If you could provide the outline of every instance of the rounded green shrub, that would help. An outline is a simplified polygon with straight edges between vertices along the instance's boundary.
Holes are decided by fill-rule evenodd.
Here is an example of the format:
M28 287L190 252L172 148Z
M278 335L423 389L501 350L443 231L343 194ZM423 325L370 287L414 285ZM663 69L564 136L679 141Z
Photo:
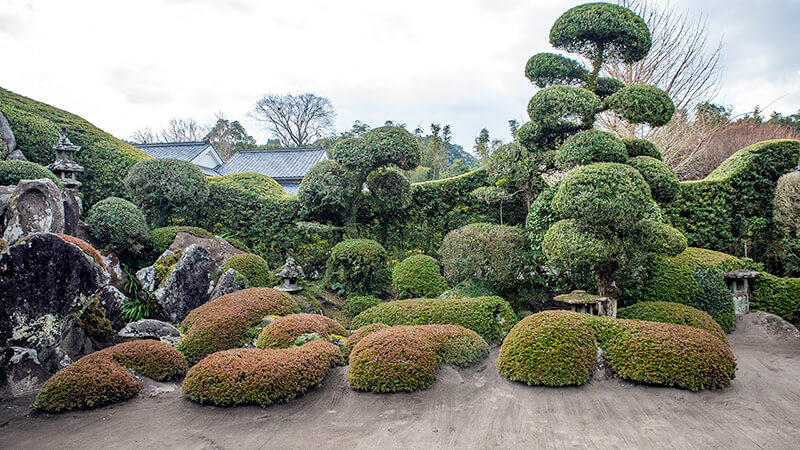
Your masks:
M416 299L394 301L382 303L361 313L352 320L351 327L357 329L366 325L377 323L381 323L392 326L399 325L415 325L446 324L459 325L474 331L488 342L499 342L517 322L517 318L509 303L499 297L479 297L477 298Z
M639 172L630 166L614 163L596 163L586 166L581 166L569 173L560 183L559 188L552 200L552 207L559 216L565 219L574 219L597 226L614 227L621 223L634 224L641 220L647 214L651 199L649 186Z
M337 142L331 151L331 156L337 163L346 168L355 172L366 173L372 170L375 166L375 153L371 151L370 146L364 139L356 137L352 137L343 139Z
M605 99L615 93L619 90L625 87L624 83L614 78L604 77L599 77L596 82L595 90L594 91L597 96L602 99Z
M392 282L399 292L399 298L431 298L438 297L447 288L445 279L440 273L439 265L435 258L425 255L412 255L396 265L392 275Z
M594 129L582 131L570 137L561 145L556 154L556 162L561 169L568 169L577 166L600 162L609 162L624 163L628 158L627 151L622 141L611 133Z
M139 340L119 344L86 356L58 372L44 383L33 405L35 409L50 412L60 412L79 409L89 409L126 400L136 395L142 387L142 383L135 378L126 368L159 381L173 380L182 376L187 370L186 361L178 351L167 344L152 340Z
M53 147L59 139L59 131L53 122L37 115L3 104L0 110L7 119L15 137L17 149L21 151L30 162L45 166L54 162L56 157ZM1 181L0 185L5 185Z
M750 309L763 311L778 315L785 320L796 323L800 315L800 278L777 277L770 274L762 272L755 281L752 294L750 298Z
M266 261L261 256L250 253L245 253L232 256L225 261L220 269L221 273L225 273L228 269L233 269L246 277L248 281L248 287L271 287L278 281L270 271Z
M323 339L328 340L332 334L340 336L346 337L348 333L339 323L332 319L321 315L313 314L293 314L278 318L263 328L256 342L257 348L287 348L292 346L297 338L306 333L318 333Z
M390 273L387 267L387 253L383 246L371 239L348 239L335 245L327 262L323 284L341 295L352 294L358 294L379 295L385 291L390 279Z
M576 61L557 54L549 53L538 53L530 58L526 65L525 74L528 79L539 88L543 88L553 85L580 85L585 79L588 74L586 70L581 64Z
M498 373L511 380L524 382L530 385L543 385L554 386L579 385L588 381L594 371L597 353L595 332L590 318L566 311L548 311L529 316L520 321L510 332L503 342L497 362Z
M715 322L713 318L705 312L687 305L669 302L641 302L631 306L618 309L617 317L621 319L630 319L654 322L669 323L688 326L703 329L716 336L725 339L725 334L719 324Z
M573 53L577 53L589 59L595 59L601 45L604 53L626 63L630 63L644 59L652 45L650 33L645 21L630 10L622 6L605 3L589 3L574 7L562 14L552 27L550 33L550 43L555 47Z
M328 342L317 340L295 348L283 349L236 349L218 352L205 358L189 370L183 383L183 395L198 403L225 406L257 404L263 407L289 401L321 382L332 367L343 364L343 359L338 347Z
M109 197L95 204L88 213L86 221L90 234L107 248L112 250L137 252L141 251L148 239L148 229L145 217L141 210L134 204L121 198Z
M524 272L527 260L525 232L521 228L485 223L475 223L450 231L445 237L439 250L439 254L445 276L451 284L455 284L468 279L476 278L490 282L497 290L513 287Z
M312 217L321 220L329 220L335 223L341 223L346 216L351 204L361 193L351 175L346 169L334 160L325 160L313 166L302 180L298 192L298 198L301 204L305 206Z
M419 166L421 158L421 146L417 138L403 128L395 126L385 126L375 128L364 134L363 139L368 144L371 151L376 155L373 164L373 168L379 168L388 165L394 165L403 170L410 170Z
M61 187L61 183L53 173L45 167L35 163L27 161L0 161L0 185L17 185L20 180L31 179L40 179L44 178L49 179L54 182L57 186Z
M225 295L202 305L189 313L180 326L182 337L181 351L192 364L212 353L242 346L246 341L249 327L260 323L263 318L269 315L284 315L300 312L297 302L289 295L271 288L250 288Z
M606 100L606 104L616 113L629 122L636 124L646 123L654 127L666 125L671 119L676 108L668 94L655 86L647 85L635 85L620 89Z
M124 181L134 203L140 206L152 225L163 226L171 220L178 220L195 217L209 195L208 183L205 176L199 167L190 162L174 159L153 159L140 162L131 167Z
M425 389L433 383L438 366L443 363L465 367L485 358L489 353L489 346L478 334L461 326L451 325L423 325L413 326L378 327L359 339L350 352L350 366L348 372L348 382L354 389L384 392L411 391Z
M215 184L224 189L246 192L259 198L269 200L276 200L286 197L286 193L279 183L270 177L265 175L253 172L240 172L213 178Z
M363 326L354 331L349 337L345 346L345 355L349 356L356 344L362 340L365 337L375 332L389 327L390 326L380 323L375 323Z
M345 310L352 318L364 311L383 302L382 300L373 296L367 296L355 295L353 296L349 296L345 301Z
M573 219L568 219L557 222L549 228L542 241L542 250L552 264L565 268L592 267L607 260L614 254L616 247L585 228L577 221Z
M680 187L678 177L671 167L655 158L647 156L637 156L628 160L627 164L638 170L650 187L651 192L653 199L660 203L668 203L674 200L678 193Z
M628 156L632 158L639 156L648 156L656 159L660 161L663 160L663 156L654 143L648 140L635 138L624 138L622 140L626 148Z
M680 231L665 223L650 219L646 219L640 222L640 227L642 231L639 238L644 240L640 247L645 251L656 254L670 256L674 256L679 254L687 248L687 239Z
M735 326L735 310L730 290L728 288L721 273L716 269L708 267L700 267L695 269L692 275L694 279L699 285L701 294L697 297L692 305L710 314L719 324L726 333L731 332Z
M150 242L155 251L160 254L164 252L174 241L177 233L182 232L187 233L200 238L212 238L215 236L208 231L202 228L190 226L168 226L154 229L150 231Z
M588 117L593 117L601 108L601 100L593 93L583 88L567 86L551 86L540 90L533 96L529 102L527 111L531 120L544 130L554 132L573 132L583 128L582 122Z

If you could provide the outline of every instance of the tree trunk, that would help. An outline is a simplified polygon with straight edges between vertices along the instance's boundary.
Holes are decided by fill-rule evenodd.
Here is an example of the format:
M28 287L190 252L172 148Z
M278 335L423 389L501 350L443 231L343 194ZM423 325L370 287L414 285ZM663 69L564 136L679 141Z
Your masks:
M608 305L606 308L605 314L610 317L616 317L617 311L617 300L621 291L616 284L616 273L618 266L616 259L612 259L602 264L596 269L595 274L597 284L598 292L600 296L608 298Z

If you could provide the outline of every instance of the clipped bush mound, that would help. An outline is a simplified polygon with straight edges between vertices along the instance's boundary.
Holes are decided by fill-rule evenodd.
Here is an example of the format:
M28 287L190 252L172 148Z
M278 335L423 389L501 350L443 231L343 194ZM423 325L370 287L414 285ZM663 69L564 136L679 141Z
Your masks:
M277 278L273 276L269 269L267 262L261 256L250 253L245 253L232 256L224 262L221 268L221 273L225 273L229 269L233 269L246 277L250 286L257 287L270 287L277 283Z
M95 204L89 212L86 221L91 235L107 248L113 250L137 252L143 249L148 239L148 228L144 214L132 203L124 199L115 197L109 197Z
M516 323L517 318L509 303L499 297L479 297L475 298L415 299L386 302L364 311L353 319L351 327L356 329L374 323L381 323L392 326L401 325L415 325L446 324L459 325L476 332L484 339L489 342L500 342Z
M211 404L219 406L227 406L249 404L257 404L263 407L278 403L286 402L305 392L311 387L319 384L332 367L343 364L343 359L337 346L320 340L310 342L299 347L287 349L236 349L218 352L205 358L189 370L183 383L183 392L186 397L201 404Z
M327 263L325 276L323 281L324 285L340 294L358 294L379 295L385 291L390 279L390 275L387 265L387 253L383 246L371 239L349 239L336 244L333 248Z
M164 252L174 241L177 233L182 232L187 233L200 238L212 238L215 236L208 231L202 228L190 226L168 226L154 229L150 231L150 242L156 252L160 254Z
M345 301L345 310L352 318L364 311L383 302L381 299L371 296L359 296L357 295L348 297Z
M191 162L176 159L164 158L147 160L135 164L124 179L124 183L129 192L132 199L143 211L152 225L163 226L172 219L194 218L209 195L208 181L200 168Z
M0 161L0 185L4 186L9 185L17 185L20 180L29 179L40 179L44 178L49 179L55 183L60 188L62 187L61 183L53 173L45 167L35 163L27 161L19 161L14 160L10 161Z
M364 334L352 348L348 373L348 383L355 389L379 392L413 391L427 388L434 382L436 370L441 363L463 366L469 366L489 355L489 347L485 340L473 331L457 325L423 325L417 326L372 327L369 332L357 330Z
M437 297L445 291L447 287L445 278L440 273L439 263L434 258L424 255L413 255L398 263L393 272L392 277L392 284L399 290L399 298L433 298Z
M605 359L613 371L622 378L633 381L696 390L727 387L735 376L736 363L727 341L703 329L682 325L600 317L564 311L548 311L526 317L509 334L503 343L498 360L498 371L507 378L534 384L561 386L567 384L580 384L588 380L593 371L596 345L603 350Z
M588 381L594 371L597 352L595 331L592 325L592 317L564 311L549 311L526 317L515 326L504 340L497 362L497 367L500 374L513 381L519 381L532 385L562 386L569 385L579 385Z
M726 340L725 334L720 326L710 315L705 312L693 307L677 303L667 302L642 302L631 306L618 309L617 317L621 319L631 319L654 322L669 323L688 326L703 329L716 336Z
M187 368L186 360L178 351L169 345L155 340L137 340L116 345L86 356L58 372L44 383L33 405L35 409L50 412L60 412L79 409L90 409L130 399L138 393L143 385L126 368L159 381L173 380L185 375Z
M179 327L183 337L180 349L190 363L195 363L211 353L239 347L245 343L248 327L259 323L267 315L284 315L300 312L297 303L291 296L271 288L250 288L225 295L213 301L204 304L189 313Z
M345 355L349 356L356 344L366 336L375 332L390 327L382 323L375 323L373 324L367 325L359 328L352 333L348 339L345 348Z
M275 349L292 347L296 339L305 333L317 333L324 339L329 339L331 335L346 337L348 333L339 323L334 320L324 316L315 314L292 314L276 319L265 327L257 338L256 346L260 348L271 348Z

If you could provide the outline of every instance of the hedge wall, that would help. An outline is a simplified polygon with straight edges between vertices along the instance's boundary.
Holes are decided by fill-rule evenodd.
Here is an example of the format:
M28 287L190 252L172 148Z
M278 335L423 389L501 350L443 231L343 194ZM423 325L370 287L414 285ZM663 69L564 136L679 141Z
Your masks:
M800 278L786 278L776 277L770 274L762 272L755 281L752 294L750 300L750 309L764 311L777 315L790 322L797 323L800 319Z
M10 108L36 116L51 123L56 130L65 127L71 143L82 147L75 158L78 163L84 166L85 171L77 176L83 184L81 188L87 208L96 202L110 196L125 197L126 193L122 181L133 164L150 158L145 153L105 132L78 116L1 88L0 89L0 103L4 110ZM17 141L27 142L32 138L15 129L11 117L9 119Z
M758 143L738 151L702 180L681 183L677 197L672 203L662 205L664 213L674 226L685 234L690 246L702 247L740 255L743 250L742 239L754 244L753 253L757 259L768 242L772 219L772 201L779 176L792 170L800 160L800 140L772 140Z

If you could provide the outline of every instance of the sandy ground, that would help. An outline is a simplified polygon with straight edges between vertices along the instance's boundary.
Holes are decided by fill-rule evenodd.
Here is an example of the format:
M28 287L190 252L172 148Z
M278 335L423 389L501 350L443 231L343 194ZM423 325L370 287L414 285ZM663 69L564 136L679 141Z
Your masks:
M33 449L182 448L301 448L305 449L420 448L605 448L800 448L800 339L776 338L756 327L741 323L729 337L738 362L737 379L724 390L694 393L677 389L636 385L614 379L572 388L531 387L503 379L494 368L498 352L495 348L487 360L469 369L442 368L432 389L415 393L379 394L355 392L345 384L346 368L337 368L328 375L322 386L287 404L267 408L251 407L222 408L197 405L181 396L179 384L165 385L173 391L152 396L152 392L127 402L92 411L67 413L61 415L31 414L31 397L0 403L0 447Z

